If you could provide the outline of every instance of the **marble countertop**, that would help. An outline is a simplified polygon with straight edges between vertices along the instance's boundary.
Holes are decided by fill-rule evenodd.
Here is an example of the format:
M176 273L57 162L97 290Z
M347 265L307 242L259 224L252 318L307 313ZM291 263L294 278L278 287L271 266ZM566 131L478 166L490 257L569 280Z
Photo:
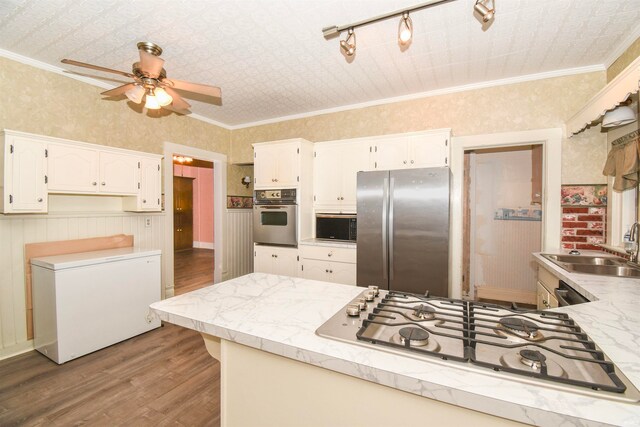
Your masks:
M319 239L313 238L305 239L300 241L299 245L318 246L330 247L343 248L353 248L353 249L357 248L356 242L344 241L336 241Z
M330 317L361 292L362 288L290 277L254 273L152 304L151 308L162 320L269 352L440 401L526 423L541 425L638 425L640 421L640 405L625 403L554 389L549 385L531 384L487 370L439 360L424 361L315 336L315 330ZM630 293L624 302L623 294L612 293L620 298L620 302L603 299L596 302L560 309L570 313L632 381L640 385L640 358L637 353L640 341L640 326L640 314L629 302L639 293ZM624 289L628 289L629 283L614 285ZM594 280L596 288L605 285Z

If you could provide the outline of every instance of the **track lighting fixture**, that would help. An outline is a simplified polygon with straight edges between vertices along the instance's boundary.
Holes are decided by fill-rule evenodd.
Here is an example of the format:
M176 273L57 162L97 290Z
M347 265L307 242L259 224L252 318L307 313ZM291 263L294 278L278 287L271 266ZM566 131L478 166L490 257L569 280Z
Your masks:
M398 36L398 40L401 45L406 45L410 42L412 37L413 27L411 19L408 12L404 12L400 21L399 25Z
M356 37L353 28L348 29L348 37L344 40L340 41L340 46L342 51L345 55L350 57L355 54L356 46Z
M351 57L355 54L356 46L354 30L358 27L389 19L394 17L401 16L398 32L398 41L401 46L406 46L411 42L413 30L413 25L409 15L411 12L436 6L440 4L452 2L456 0L430 0L416 5L412 7L388 13L368 19L340 26L332 25L322 29L323 35L327 40L338 36L344 31L348 31L348 38L340 41L341 50L347 57ZM475 0L474 11L478 13L482 19L484 23L488 23L494 18L495 12L495 0Z
M495 7L494 0L476 0L475 7L474 5L474 10L480 14L484 23L487 23L493 19L495 15ZM491 3L491 7L487 6Z

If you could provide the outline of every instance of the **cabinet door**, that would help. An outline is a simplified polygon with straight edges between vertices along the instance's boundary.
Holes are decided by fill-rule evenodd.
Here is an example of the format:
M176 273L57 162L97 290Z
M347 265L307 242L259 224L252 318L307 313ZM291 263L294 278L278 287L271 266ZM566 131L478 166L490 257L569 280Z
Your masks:
M116 194L137 194L138 174L138 158L125 154L106 152L100 152L99 157L100 184L99 188L101 193Z
M270 247L260 246L254 246L254 272L259 273L272 273L273 253Z
M329 277L329 281L336 283L351 285L356 285L356 264L348 263L339 263L335 262L330 264L329 269L330 272Z
M357 185L357 173L361 171L366 171L369 167L369 144L361 142L347 143L339 145L339 154L335 157L341 159L340 168L342 181L341 186L341 202L343 211L355 212L357 201L356 197Z
M161 178L160 159L141 159L140 180L140 194L139 192L140 206L141 210L157 211L161 211Z
M72 193L76 192L89 193L93 193L98 192L98 151L91 149L71 145L59 144L49 144L48 171L49 181L48 186L49 192L59 192Z
M330 263L325 261L309 259L302 259L301 277L311 280L328 281L329 269Z
M299 145L296 143L281 144L273 147L276 154L276 159L277 169L275 179L276 188L289 187L297 186L299 173L300 169L299 164Z
M544 310L550 308L549 299L549 293L545 287L538 281L537 284L537 309L540 310Z
M402 169L408 167L409 162L408 155L408 147L406 137L396 137L377 142L374 146L375 162L375 170L381 170Z
M314 161L314 205L317 207L334 208L340 206L340 195L342 184L342 167L340 167L342 155L337 145L324 145L320 144L316 146Z
M448 166L449 149L448 134L431 134L429 135L414 135L408 137L408 141L409 161L407 166L411 168L440 167Z
M254 175L255 179L254 186L256 188L278 188L278 187L275 181L276 177L276 172L278 157L277 159L278 151L273 149L273 147L263 146L255 148L254 159Z
M273 248L274 260L272 270L273 275L274 274L295 277L297 277L298 268L297 249L283 248Z
M8 213L35 212L47 212L47 186L45 182L47 171L46 153L47 144L38 140L33 140L21 137L9 137L5 153L5 177L6 181L4 211Z

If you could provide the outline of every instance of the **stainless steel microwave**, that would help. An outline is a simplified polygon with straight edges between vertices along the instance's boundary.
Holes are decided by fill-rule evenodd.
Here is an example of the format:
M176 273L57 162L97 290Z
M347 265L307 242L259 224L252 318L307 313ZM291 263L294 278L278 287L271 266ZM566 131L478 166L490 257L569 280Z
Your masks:
M316 214L316 238L326 240L349 241L355 242L357 237L357 216L354 214Z

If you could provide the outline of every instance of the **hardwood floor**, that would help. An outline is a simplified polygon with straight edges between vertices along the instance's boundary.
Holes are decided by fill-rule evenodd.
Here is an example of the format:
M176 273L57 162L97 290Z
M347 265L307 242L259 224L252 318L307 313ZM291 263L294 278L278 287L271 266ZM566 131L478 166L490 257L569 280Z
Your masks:
M205 285L213 283L214 263L214 250L207 249L193 248L174 252L174 288L175 296L198 289Z
M220 426L220 364L207 353L201 336L194 331L167 324L163 327L58 366L35 350L0 362L0 426L68 426L73 425L126 426Z

